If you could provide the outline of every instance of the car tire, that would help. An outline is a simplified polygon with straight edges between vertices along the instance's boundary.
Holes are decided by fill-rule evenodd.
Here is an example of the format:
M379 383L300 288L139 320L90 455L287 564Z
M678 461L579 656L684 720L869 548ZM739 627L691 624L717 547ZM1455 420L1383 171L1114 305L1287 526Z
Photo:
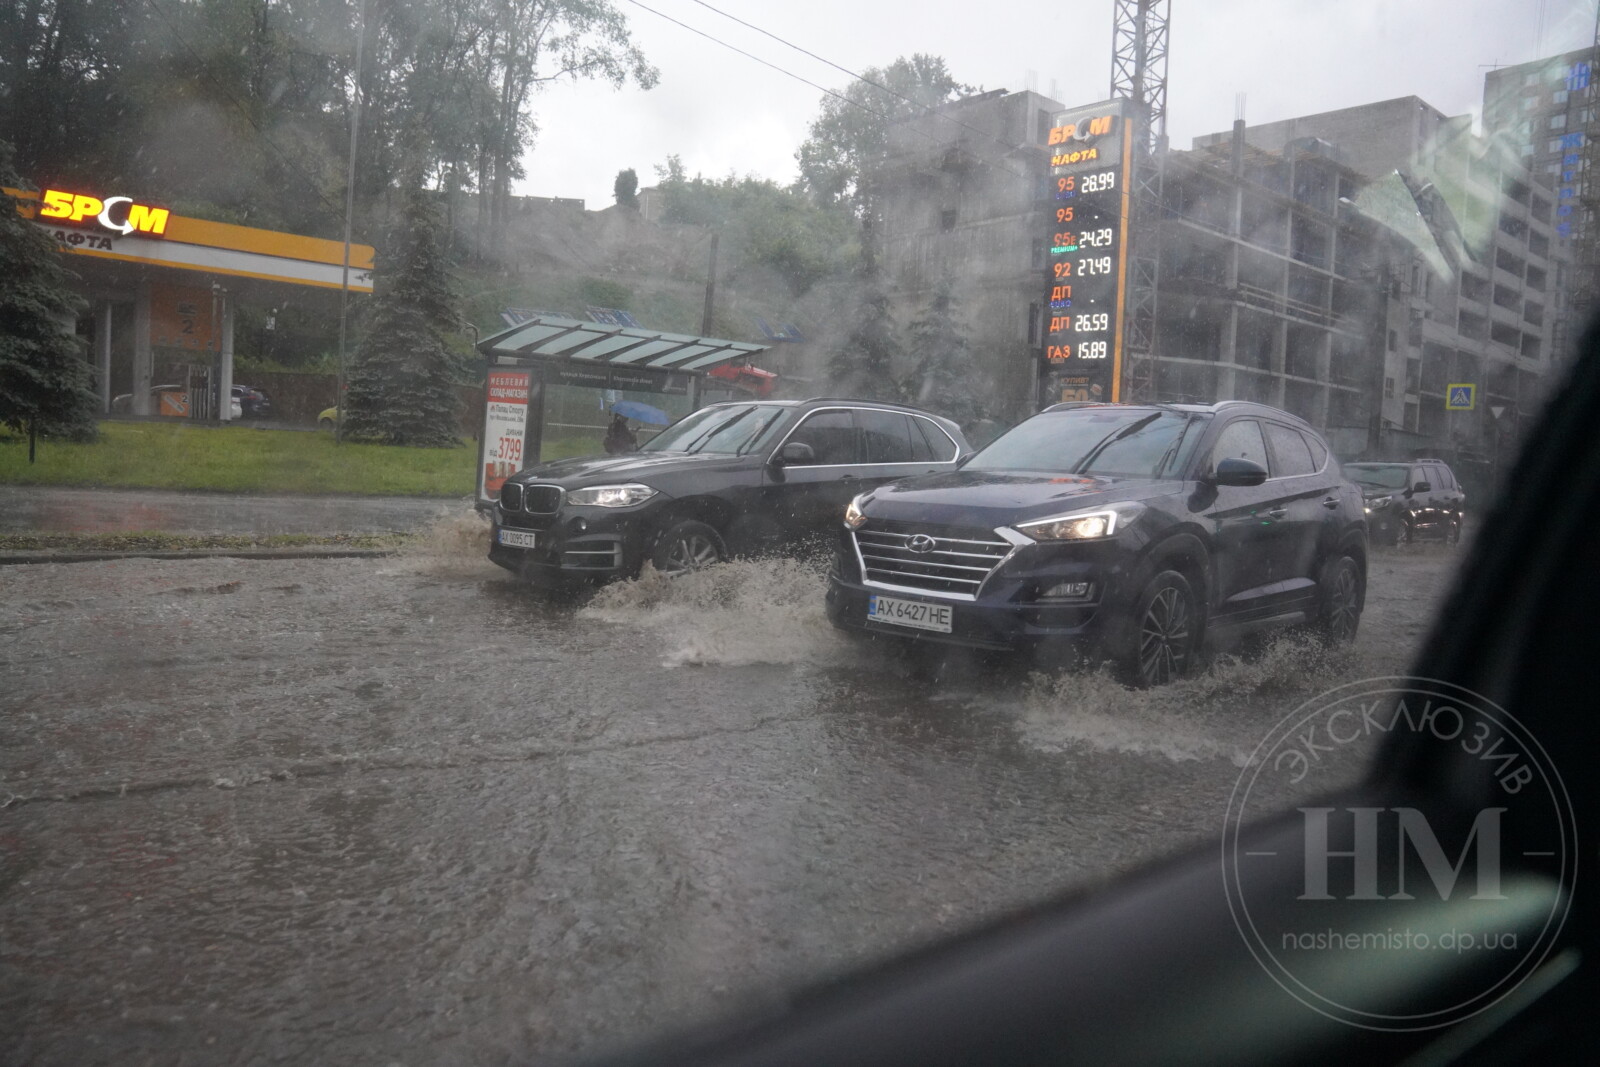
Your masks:
M1190 582L1179 572L1166 570L1154 575L1144 584L1134 601L1131 616L1124 624L1117 648L1112 649L1113 658L1125 681L1139 688L1165 684L1188 673L1197 662L1202 624L1201 606Z
M722 536L712 527L698 520L682 520L668 527L656 540L651 550L650 561L658 572L674 577L711 566L726 559L728 555Z
M1329 644L1344 644L1354 640L1359 625L1363 600L1362 577L1360 565L1352 555L1342 552L1323 564L1318 576L1318 595L1315 630Z

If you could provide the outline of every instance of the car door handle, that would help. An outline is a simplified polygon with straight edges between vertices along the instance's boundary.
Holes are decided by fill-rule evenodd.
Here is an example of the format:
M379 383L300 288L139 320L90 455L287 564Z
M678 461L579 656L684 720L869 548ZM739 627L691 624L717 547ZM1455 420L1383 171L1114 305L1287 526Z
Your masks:
M1269 517L1280 519L1286 517L1288 510L1286 507L1280 506L1268 510L1266 513Z
M853 481L857 480L857 476L853 475L846 474L841 476L839 480L842 481Z
M1336 510L1340 505L1339 497L1331 496L1324 499L1322 503L1325 508L1332 510Z

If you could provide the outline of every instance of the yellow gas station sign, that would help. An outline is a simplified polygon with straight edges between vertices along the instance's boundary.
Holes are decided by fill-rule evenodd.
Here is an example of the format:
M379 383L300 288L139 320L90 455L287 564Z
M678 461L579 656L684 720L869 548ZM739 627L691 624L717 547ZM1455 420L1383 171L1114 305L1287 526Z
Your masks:
M107 229L125 236L137 232L158 235L165 233L170 214L169 210L135 203L128 197L119 195L103 199L90 195L72 193L59 190L47 190L42 194L38 213L39 217L74 223L90 220Z

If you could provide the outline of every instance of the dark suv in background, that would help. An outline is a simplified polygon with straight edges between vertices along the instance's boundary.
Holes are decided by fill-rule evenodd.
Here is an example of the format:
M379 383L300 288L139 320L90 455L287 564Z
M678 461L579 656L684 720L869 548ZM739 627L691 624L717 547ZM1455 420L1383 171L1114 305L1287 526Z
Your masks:
M1450 543L1459 543L1464 515L1465 493L1447 464L1438 459L1420 459L1411 461L1346 463L1344 474L1361 488L1372 542L1393 545L1403 540L1409 543L1421 536L1436 536Z
M602 580L636 575L647 560L664 573L682 573L783 540L826 533L836 527L853 495L900 477L955 471L958 458L971 452L957 424L917 409L868 401L824 397L801 401L729 402L702 408L664 430L635 453L561 460L523 470L506 481L494 509L489 559L533 581Z
M1111 658L1135 684L1162 683L1190 669L1210 637L1293 623L1312 623L1334 641L1353 638L1365 600L1366 537L1360 492L1343 478L1322 437L1296 416L1262 405L1230 401L1211 405L1058 404L1007 432L950 474L908 479L860 494L847 511L826 599L830 620L848 630L991 649L1044 651L1053 658L1063 645L1088 645Z

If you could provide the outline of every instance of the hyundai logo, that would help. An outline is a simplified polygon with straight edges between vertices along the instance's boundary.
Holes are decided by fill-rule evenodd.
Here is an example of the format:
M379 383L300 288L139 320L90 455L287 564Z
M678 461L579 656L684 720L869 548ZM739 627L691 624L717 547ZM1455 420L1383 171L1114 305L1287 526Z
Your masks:
M936 539L929 535L920 533L910 537L907 543L907 548L912 552L920 554L932 551L936 545Z

